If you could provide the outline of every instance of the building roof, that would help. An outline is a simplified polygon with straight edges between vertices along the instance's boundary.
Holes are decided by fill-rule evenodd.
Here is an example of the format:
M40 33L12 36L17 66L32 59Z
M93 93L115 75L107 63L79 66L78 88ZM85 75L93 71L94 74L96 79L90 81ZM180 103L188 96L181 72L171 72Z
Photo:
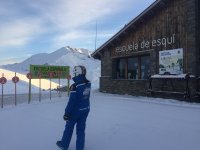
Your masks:
M153 3L140 14L132 20L127 24L119 31L107 41L103 44L96 50L91 54L91 56L97 59L101 59L101 51L102 51L107 48L113 45L113 44L116 40L120 40L122 36L126 34L130 31L132 31L136 29L139 24L144 23L145 20L151 18L149 17L154 16L155 12L161 9L166 6L166 4L171 0L157 0Z

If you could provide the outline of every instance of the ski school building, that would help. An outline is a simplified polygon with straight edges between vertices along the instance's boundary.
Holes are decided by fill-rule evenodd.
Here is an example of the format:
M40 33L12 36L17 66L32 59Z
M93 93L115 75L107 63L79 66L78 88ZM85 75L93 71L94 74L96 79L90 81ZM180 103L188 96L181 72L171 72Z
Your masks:
M160 97L160 96L169 97L182 97L191 99L199 96L199 88L200 64L200 8L200 4L199 0L157 0L152 4L139 15L127 24L111 38L91 54L96 59L101 60L101 66L100 89L101 92L136 95L145 95L149 94Z

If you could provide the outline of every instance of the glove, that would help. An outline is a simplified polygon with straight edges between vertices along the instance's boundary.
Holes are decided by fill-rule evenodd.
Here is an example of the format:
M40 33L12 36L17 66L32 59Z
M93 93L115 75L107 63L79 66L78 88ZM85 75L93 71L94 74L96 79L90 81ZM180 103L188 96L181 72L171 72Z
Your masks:
M69 121L70 117L68 114L65 114L63 117L63 118L65 121Z

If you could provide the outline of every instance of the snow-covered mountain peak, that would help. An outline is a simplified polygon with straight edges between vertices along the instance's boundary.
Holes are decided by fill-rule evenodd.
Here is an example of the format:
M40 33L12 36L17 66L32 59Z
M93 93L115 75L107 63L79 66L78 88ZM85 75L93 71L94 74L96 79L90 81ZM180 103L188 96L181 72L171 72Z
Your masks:
M16 72L18 72L24 74L28 73L29 72L30 64L35 65L47 65L66 66L70 66L71 70L72 70L73 67L77 65L84 65L87 69L87 75L88 79L92 81L93 83L97 83L98 85L98 82L100 74L100 61L95 59L90 56L90 51L86 50L88 49L76 48L72 48L69 46L65 46L67 47L63 47L53 52L49 53L42 53L36 54L32 56L20 63L10 64L2 66L0 67L2 68Z
M86 49L80 48L72 48L69 46L67 46L60 49L64 50L65 49L69 52L77 53L81 53L82 54L90 57L91 52Z

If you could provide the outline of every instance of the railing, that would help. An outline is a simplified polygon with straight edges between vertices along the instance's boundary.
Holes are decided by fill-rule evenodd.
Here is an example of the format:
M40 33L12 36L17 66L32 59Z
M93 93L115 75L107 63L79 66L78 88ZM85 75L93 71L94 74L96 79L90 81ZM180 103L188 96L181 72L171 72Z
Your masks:
M147 92L151 94L152 97L155 93L172 94L176 94L183 95L183 96L185 99L188 98L190 99L190 93L189 84L189 80L191 77L191 75L187 74L172 75L172 74L167 73L162 75L157 74L153 75L149 75L149 87L147 91ZM178 80L182 82L184 82L185 86L183 88L182 86L182 91L175 89L174 82L174 81ZM157 89L153 88L153 80L155 80L155 79L159 80L159 83L162 83L160 88L157 87ZM167 83L171 83L167 86L171 88L171 90L168 90L164 89L164 87Z
M15 101L15 95L13 94L4 94L4 99L2 100L1 96L3 95L0 95L0 109L6 106L16 105L23 104L28 103L26 104L30 103L28 99L29 97L29 93L19 93L21 94L17 94L16 104ZM47 92L42 92L41 96L41 100L42 101L39 100L39 96L40 96L38 93L31 93L31 102L38 102L44 101L42 100L46 100L50 98L49 96L49 92L45 91ZM59 92L55 91L52 91L52 98L55 98L68 97L68 96L67 92L61 92L59 96Z

